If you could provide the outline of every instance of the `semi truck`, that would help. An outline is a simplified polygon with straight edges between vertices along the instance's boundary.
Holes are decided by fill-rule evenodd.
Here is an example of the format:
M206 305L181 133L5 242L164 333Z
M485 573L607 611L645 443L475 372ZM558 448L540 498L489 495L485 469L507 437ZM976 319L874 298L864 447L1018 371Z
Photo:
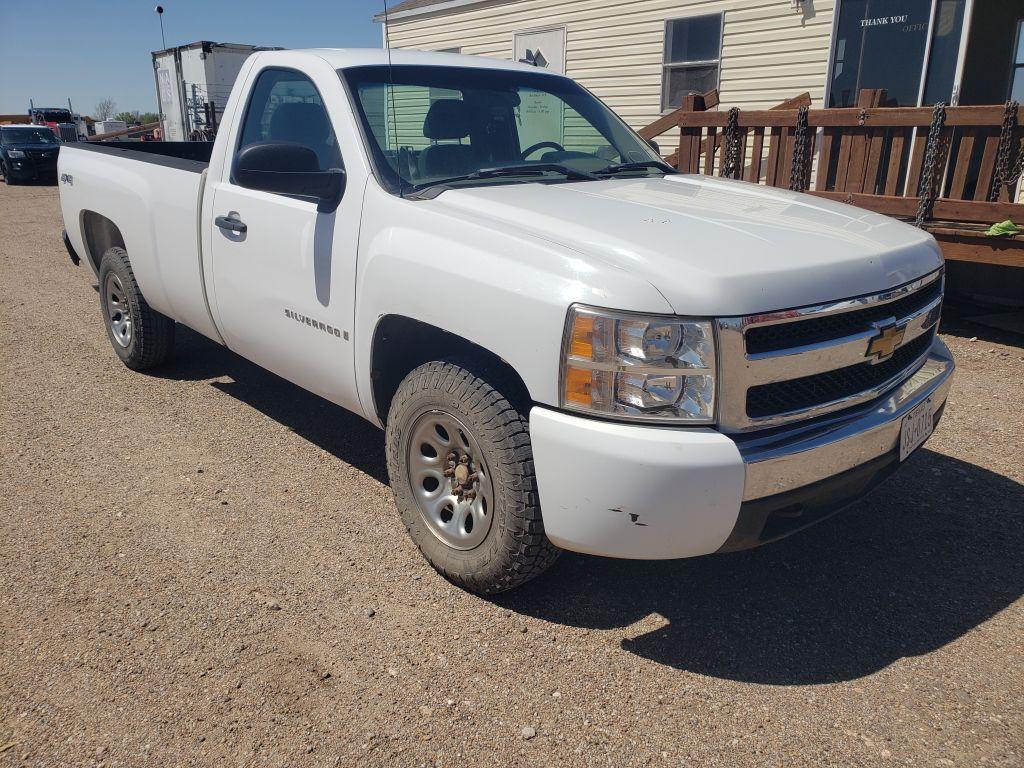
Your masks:
M51 129L62 142L74 142L87 137L87 130L86 125L82 117L72 111L70 99L68 103L68 108L58 107L36 107L30 99L30 106L28 113L31 124L45 126Z

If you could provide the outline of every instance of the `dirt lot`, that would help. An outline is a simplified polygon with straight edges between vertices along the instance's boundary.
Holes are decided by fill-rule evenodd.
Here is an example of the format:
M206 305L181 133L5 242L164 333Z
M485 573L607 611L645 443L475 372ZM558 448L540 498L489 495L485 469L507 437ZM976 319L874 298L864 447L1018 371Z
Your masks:
M454 589L428 568L407 540L385 484L381 432L186 330L179 336L176 361L157 375L136 375L119 364L107 344L88 267L72 268L59 240L60 215L53 187L0 187L0 484L0 765L308 765L655 766L818 765L1019 766L1024 760L1024 426L1024 350L964 327L945 335L961 365L944 421L926 450L869 500L810 531L758 551L679 562L638 563L565 555L550 574L516 593L489 602Z

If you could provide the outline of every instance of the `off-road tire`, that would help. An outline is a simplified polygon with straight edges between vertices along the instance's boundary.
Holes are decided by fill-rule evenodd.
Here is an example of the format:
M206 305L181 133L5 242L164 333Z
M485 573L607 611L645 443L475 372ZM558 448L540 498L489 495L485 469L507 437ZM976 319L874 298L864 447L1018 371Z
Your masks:
M561 553L545 536L538 495L527 416L501 393L501 376L481 366L459 361L434 361L414 369L401 383L391 403L386 426L386 447L388 472L396 503L408 533L428 562L441 574L459 586L477 594L490 595L512 589L542 574ZM441 541L427 525L411 486L407 458L411 431L419 416L435 410L454 416L469 428L483 453L490 473L494 500L489 512L493 516L485 539L472 550L459 550Z
M151 308L143 296L135 279L128 255L122 247L112 247L103 254L99 267L100 304L106 330L113 349L124 364L132 370L140 371L154 368L164 363L171 353L175 334L175 324L173 320ZM107 275L112 272L117 275L126 294L132 325L132 336L127 346L123 346L115 340L107 312Z

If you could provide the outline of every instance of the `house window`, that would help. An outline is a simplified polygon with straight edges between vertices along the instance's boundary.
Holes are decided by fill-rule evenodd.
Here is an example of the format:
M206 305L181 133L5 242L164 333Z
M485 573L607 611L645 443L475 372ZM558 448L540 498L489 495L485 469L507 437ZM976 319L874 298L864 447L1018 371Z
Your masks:
M1013 70L1011 78L1011 90L1010 99L1019 102L1024 102L1024 19L1017 21L1017 42L1015 52Z
M722 13L669 20L666 24L664 52L662 99L662 109L667 110L680 106L684 96L691 94L701 94L718 87L722 37L723 17Z

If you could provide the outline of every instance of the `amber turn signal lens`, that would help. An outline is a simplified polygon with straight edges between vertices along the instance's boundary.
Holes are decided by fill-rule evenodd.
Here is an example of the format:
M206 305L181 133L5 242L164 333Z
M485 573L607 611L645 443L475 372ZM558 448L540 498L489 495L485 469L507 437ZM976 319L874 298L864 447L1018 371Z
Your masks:
M570 347L571 356L588 360L592 360L594 350L593 339L595 324L595 317L591 315L577 314L574 319Z
M565 384L565 402L573 403L590 407L592 399L592 378L593 374L592 370L569 366L566 371Z

